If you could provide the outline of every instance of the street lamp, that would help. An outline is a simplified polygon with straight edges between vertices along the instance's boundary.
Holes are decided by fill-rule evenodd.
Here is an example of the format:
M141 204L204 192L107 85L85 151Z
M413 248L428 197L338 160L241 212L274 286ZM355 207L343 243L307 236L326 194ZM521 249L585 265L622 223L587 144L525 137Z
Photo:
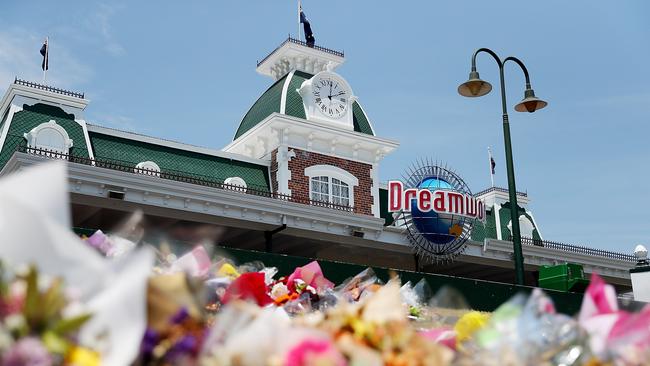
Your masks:
M511 205L511 211L512 233L516 283L520 285L524 285L524 267L519 220L511 142L509 123L507 111L504 75L504 66L506 62L512 61L519 65L525 76L525 86L524 99L514 107L517 112L527 112L531 113L545 107L548 103L536 97L530 83L529 74L523 62L514 57L507 57L503 61L491 50L487 48L481 48L474 52L471 62L471 71L469 75L469 80L458 87L458 93L463 96L470 97L479 97L487 94L493 89L489 82L480 79L479 74L476 70L476 57L479 53L484 52L490 54L495 60L499 67L502 105L504 138L505 146L507 170L509 197Z

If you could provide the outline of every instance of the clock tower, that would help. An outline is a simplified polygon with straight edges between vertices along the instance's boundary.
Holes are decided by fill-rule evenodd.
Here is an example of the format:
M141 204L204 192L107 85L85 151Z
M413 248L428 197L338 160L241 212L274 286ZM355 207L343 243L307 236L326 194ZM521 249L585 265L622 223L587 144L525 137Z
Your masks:
M370 121L348 82L334 70L345 61L343 52L305 43L299 40L289 38L257 64L257 72L272 78L274 82L258 99L244 116L232 142L223 150L255 158L269 160L271 167L271 184L274 192L290 201L320 205L334 205L347 207L351 213L379 217L379 164L383 157L398 147L398 142L377 137Z

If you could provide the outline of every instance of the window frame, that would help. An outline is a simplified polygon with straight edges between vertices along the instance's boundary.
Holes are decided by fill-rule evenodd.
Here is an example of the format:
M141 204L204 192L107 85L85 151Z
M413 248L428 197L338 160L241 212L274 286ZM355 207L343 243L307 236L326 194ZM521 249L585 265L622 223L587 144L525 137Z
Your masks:
M44 150L68 155L73 145L73 140L69 138L67 131L61 125L57 124L55 120L51 120L40 124L27 133L23 135L27 142L27 146L31 148ZM64 148L60 149L37 144L39 134L46 130L53 130L61 136Z
M305 169L304 174L309 180L309 199L316 201L350 207L354 207L354 187L358 186L358 178L343 169L330 165L315 165ZM314 178L320 178L325 176L327 179L327 201L313 200L312 195L314 192ZM340 190L338 195L334 197L334 180L336 180L347 185L348 195L348 205L344 204L341 200L342 198ZM318 194L322 196L326 194L319 191ZM344 187L340 184L336 184L340 187ZM336 202L336 198L339 198L338 203Z

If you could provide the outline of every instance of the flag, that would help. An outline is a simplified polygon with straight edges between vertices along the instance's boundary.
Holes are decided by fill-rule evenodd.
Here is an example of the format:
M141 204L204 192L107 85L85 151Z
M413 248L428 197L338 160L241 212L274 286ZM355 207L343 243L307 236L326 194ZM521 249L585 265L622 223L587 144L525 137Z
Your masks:
M302 23L304 28L305 38L306 42L309 47L313 47L315 43L315 38L314 38L310 23L308 19L304 13L301 7L300 12L300 23Z
M45 71L49 69L49 49L47 37L46 39L40 50L40 54L41 54L43 58L42 63L42 70Z
M491 157L490 156L491 172L493 176L495 173L495 168L496 164L493 158Z

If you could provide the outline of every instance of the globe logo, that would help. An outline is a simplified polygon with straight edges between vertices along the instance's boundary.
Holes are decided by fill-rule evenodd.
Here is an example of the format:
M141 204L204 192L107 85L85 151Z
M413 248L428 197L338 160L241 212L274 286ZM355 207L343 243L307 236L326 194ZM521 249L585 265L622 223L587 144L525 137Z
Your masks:
M417 206L416 199L412 199L411 208L411 218L420 235L429 241L434 244L443 245L451 243L461 235L467 219L463 217L438 213L432 210L427 212L420 211ZM433 192L437 190L454 190L454 188L446 181L441 178L430 177L425 179L416 187L422 189L427 189Z
M467 185L457 174L446 167L423 162L410 168L403 181L389 181L389 211L397 213L396 225L403 228L415 252L425 258L431 259L436 262L442 262L451 260L462 253L471 234L471 230L475 221L485 219L485 210L483 202L473 197Z

